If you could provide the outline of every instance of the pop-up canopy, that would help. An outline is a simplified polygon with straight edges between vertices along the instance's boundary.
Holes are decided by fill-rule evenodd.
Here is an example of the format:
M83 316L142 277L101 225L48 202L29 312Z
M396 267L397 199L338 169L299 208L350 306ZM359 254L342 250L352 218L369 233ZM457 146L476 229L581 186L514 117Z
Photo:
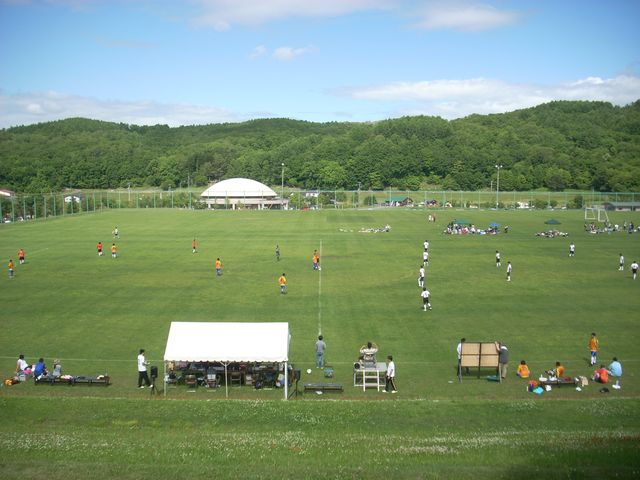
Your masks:
M164 362L175 361L200 362L219 362L225 365L225 377L226 375L226 365L232 362L288 362L288 353L290 337L288 323L284 322L263 323L217 322L172 322L169 333L164 358ZM286 378L288 369L285 363L285 400L287 396L288 379Z

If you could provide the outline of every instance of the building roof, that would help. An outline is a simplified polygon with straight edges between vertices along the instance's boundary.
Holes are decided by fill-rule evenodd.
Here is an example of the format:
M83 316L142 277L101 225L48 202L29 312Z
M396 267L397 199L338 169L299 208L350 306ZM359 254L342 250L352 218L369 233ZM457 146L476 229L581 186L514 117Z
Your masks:
M268 198L278 196L271 188L257 181L244 178L231 178L216 183L207 188L201 195L201 197L208 198L221 198L236 197L245 198L249 197Z

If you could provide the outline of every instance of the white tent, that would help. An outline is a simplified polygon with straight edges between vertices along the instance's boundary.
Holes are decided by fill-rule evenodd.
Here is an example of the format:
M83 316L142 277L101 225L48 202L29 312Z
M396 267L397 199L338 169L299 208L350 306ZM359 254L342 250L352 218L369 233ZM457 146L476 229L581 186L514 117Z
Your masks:
M262 323L220 322L172 322L168 336L164 359L166 370L166 362L172 361L201 362L219 362L225 366L225 381L227 374L227 365L232 362L279 362L284 363L285 386L284 391L284 398L288 399L288 354L290 337L288 322Z

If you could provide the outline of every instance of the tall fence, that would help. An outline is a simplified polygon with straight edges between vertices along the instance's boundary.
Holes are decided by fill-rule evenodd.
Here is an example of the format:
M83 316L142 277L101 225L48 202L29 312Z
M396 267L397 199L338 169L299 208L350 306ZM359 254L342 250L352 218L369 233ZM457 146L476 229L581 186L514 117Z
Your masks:
M580 209L586 206L601 205L610 202L640 202L640 193L634 192L619 193L586 191L556 192L527 191L523 192L455 191L406 191L394 190L376 191L354 190L308 190L278 189L289 201L289 209L298 209L411 207L487 209L492 208L508 209L529 208L543 209L549 207L555 208ZM77 191L60 193L16 194L9 197L0 197L0 210L3 223L97 212L110 209L170 208L189 209L204 209L208 207L201 200L199 191L181 190L161 191L126 190L104 191ZM213 207L217 209L232 209L231 201ZM242 200L238 205L242 209Z

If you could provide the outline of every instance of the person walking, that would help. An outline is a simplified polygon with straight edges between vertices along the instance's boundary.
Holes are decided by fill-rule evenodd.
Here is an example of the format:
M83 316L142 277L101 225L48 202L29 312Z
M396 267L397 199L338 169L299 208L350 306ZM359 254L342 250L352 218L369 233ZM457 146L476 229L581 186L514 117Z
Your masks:
M8 265L8 271L9 279L12 279L14 275L14 263L12 259L10 259Z
M497 250L496 249L495 259L496 263L496 267L499 268L501 265L501 256L499 251Z
M512 265L510 261L508 261L506 274L506 278L507 282L509 282L511 281Z
M571 241L569 248L569 257L574 257L575 255L575 244L572 242Z
M117 247L114 242L111 247L111 253L113 259L117 258Z
M221 276L222 272L222 264L220 258L217 258L215 262L216 277L217 276Z
M630 266L632 272L632 276L633 280L636 280L639 267L638 263L635 259Z
M197 240L194 238L192 241L192 254L198 253L197 252Z
M319 335L317 340L315 344L316 360L316 368L320 369L324 368L324 357L326 348L326 344L323 339L323 335Z
M278 281L280 288L280 293L282 294L286 294L286 287L287 281L285 273L281 273L283 274L279 277Z
M19 263L21 265L25 263L25 253L23 249L21 248L18 253Z
M619 256L619 271L624 271L624 267L625 261L624 257L622 253L620 253Z
M424 287L425 270L423 265L419 269L418 285L420 288Z
M397 388L395 382L396 369L394 360L392 355L388 355L387 360L388 360L387 365L387 369L385 378L386 380L384 394L389 392L393 393L397 393Z
M103 245L101 241L99 241L96 246L98 256L103 256Z
M147 369L148 363L145 357L145 350L140 348L139 353L137 358L138 370L138 388L144 388L143 380L148 388L151 384L151 383L147 373Z
M276 260L279 261L280 261L280 252L279 245L276 245L275 252Z
M427 309L431 310L432 308L430 302L430 294L429 289L428 291L426 287L423 287L423 292L422 290L421 295L423 302L423 310L427 312Z

